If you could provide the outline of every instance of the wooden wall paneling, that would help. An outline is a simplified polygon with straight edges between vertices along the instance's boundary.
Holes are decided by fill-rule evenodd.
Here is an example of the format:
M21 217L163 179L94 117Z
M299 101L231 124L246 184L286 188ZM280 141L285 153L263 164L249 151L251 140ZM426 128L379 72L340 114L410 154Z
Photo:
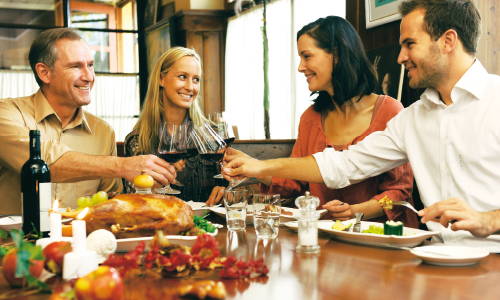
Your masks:
M496 8L500 8L500 0L482 0L478 2L478 7L480 11L482 19L482 34L478 46L476 56L489 73L500 75L500 62L499 58L500 46L500 31L497 30L499 24L498 19L498 13L496 12Z
M204 110L205 114L213 112L221 112L221 89L220 50L220 33L216 31L207 31L203 33L203 47L205 51L203 54L204 74L203 78L205 90L204 95Z

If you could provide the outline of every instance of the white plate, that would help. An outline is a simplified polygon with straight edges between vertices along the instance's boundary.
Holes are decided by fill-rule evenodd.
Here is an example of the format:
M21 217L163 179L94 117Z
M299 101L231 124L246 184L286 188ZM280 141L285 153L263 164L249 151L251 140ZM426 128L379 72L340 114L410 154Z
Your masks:
M188 201L190 202L186 202L186 204L190 205L193 211L194 215L201 217L205 214L205 212L210 210L210 207L202 207L206 205L205 204L204 202L198 202ZM219 205L221 204L214 206L215 207L221 206Z
M440 266L466 266L473 265L483 258L489 255L489 252L483 249L463 246L441 245L437 246L428 246L416 247L409 251L413 254L422 259L425 263ZM431 251L434 253L426 252L426 251ZM443 253L445 255L440 255L439 253Z
M318 229L330 233L334 238L345 241L361 244L385 247L414 247L418 245L428 238L433 236L439 233L439 231L426 231L405 227L403 229L403 236L385 235L366 233L359 233L343 231L340 231L332 229L334 222L318 222ZM370 225L374 225L383 227L383 223L379 223L366 221L361 221L361 231L368 229ZM345 225L354 224L356 219L351 219L351 220L341 222Z
M289 211L293 213L293 215L280 215L280 224L283 225L286 223L297 219L297 217L301 210L293 208L283 207L282 209L286 211ZM252 224L253 224L253 206L254 205L251 204L247 205L247 211L246 222ZM223 207L212 207L211 210L218 215L224 218L226 217L226 211L225 207L221 206ZM318 210L319 214L320 212L320 217L326 214L328 210L324 209L322 210Z
M10 232L12 228L13 229L16 229L21 230L22 228L22 217L20 216L9 216L11 217L6 217L0 218L0 229L2 229L5 231Z
M146 245L145 251L149 251L149 244L153 237L141 237L139 238L135 238L117 239L117 247L116 252L127 252L131 251L135 249L139 242L143 241ZM183 246L191 247L196 243L197 236L187 236L173 235L169 235L165 237L167 237L172 244L177 244ZM217 228L214 233L207 233L215 237L218 233L218 229Z

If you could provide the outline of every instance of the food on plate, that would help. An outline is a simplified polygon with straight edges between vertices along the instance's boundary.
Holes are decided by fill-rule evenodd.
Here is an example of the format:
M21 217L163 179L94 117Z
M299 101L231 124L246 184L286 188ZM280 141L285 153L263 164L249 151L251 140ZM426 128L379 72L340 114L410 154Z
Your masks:
M116 238L130 238L137 237L154 236L157 230L162 230L167 235L179 235L189 231L191 235L195 235L197 229L194 225L192 208L182 200L176 197L168 195L152 194L120 194L109 200L90 207L88 212L84 218L86 225L87 232L90 233L100 229L105 229L112 232ZM78 215L79 211L73 211L71 212L61 213L64 218L74 218Z
M98 263L102 263L107 259L110 254L115 253L117 246L117 241L114 235L110 231L102 229L99 229L89 234L87 238L87 246L88 250L92 250L97 253Z
M362 233L366 233L379 234L383 235L384 233L384 228L380 226L374 225L370 225L368 229L362 231Z
M386 210L391 210L393 207L393 200L388 198L389 197L385 196L378 202L381 207Z
M226 296L226 292L224 284L221 282L217 282L217 283L212 280L203 280L193 283L195 284L183 285L178 287L178 294L182 297L186 296L195 297L199 299L205 299L207 296L214 299L224 299Z
M63 267L63 263L64 255L72 251L72 246L70 242L64 241L57 241L49 244L44 248L42 252L45 259L45 268L52 273L59 275L62 274Z
M282 208L280 214L282 215L289 216L293 216L293 212L291 211L287 211ZM271 208L270 205L266 205L266 211L268 211L273 212L277 210L275 208ZM247 214L251 215L253 212L249 210L247 210Z
M77 299L82 300L102 299L103 300L118 300L122 299L124 287L122 278L118 272L114 268L107 266L99 266L98 269L77 280L74 287Z
M202 217L201 217L194 215L194 223L197 228L198 228L198 231L197 235L200 235L206 233L214 233L216 229L216 227Z
M352 223L351 223L348 225L347 226L343 224L340 220L335 220L337 221L333 224L332 229L342 231L349 229L352 225Z
M402 236L403 234L403 223L400 221L394 222L393 220L385 222L384 225L384 235L391 235Z

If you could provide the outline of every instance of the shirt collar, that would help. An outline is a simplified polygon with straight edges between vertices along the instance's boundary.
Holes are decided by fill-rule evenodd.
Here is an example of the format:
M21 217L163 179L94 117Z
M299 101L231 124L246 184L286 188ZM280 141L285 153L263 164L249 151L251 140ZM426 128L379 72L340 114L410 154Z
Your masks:
M33 100L33 104L35 109L35 119L36 123L39 123L51 115L55 115L60 122L60 120L55 111L46 98L43 94L41 89L39 89L34 96ZM83 128L87 130L90 134L92 132L89 125L82 108L80 107L75 118L65 129L71 129L83 124Z
M485 77L489 74L488 73L481 63L476 59L472 66L469 68L457 83L452 91L452 97L454 104L460 99L464 92L472 95L479 100L483 98L484 90L485 92L484 85L486 81ZM423 104L429 111L434 105L438 105L442 104L439 93L435 89L431 88L427 88L422 95L421 98Z

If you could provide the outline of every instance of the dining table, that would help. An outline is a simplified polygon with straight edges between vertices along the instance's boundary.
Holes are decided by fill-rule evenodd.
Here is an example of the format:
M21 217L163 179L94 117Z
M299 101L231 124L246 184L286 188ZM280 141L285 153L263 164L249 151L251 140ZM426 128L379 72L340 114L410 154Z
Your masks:
M193 283L199 280L208 279L224 283L227 294L226 299L276 300L281 299L291 300L300 299L412 299L500 299L500 254L490 254L471 266L451 267L426 264L418 257L407 250L364 245L337 240L327 233L319 232L318 243L321 248L318 254L297 253L298 233L289 227L281 226L277 237L273 239L258 239L252 224L247 224L246 229L238 231L228 231L226 227L219 228L216 238L221 256L232 256L246 260L262 258L270 271L266 276L238 279L221 279L219 275L220 269L192 271L189 276L180 278L160 276L128 276L124 280L124 299L196 299L180 297L176 291L179 286ZM14 294L16 290L10 287L0 271L0 298L7 293ZM49 299L51 294L34 294L11 299ZM209 219L215 223L224 224L226 219L210 214Z

